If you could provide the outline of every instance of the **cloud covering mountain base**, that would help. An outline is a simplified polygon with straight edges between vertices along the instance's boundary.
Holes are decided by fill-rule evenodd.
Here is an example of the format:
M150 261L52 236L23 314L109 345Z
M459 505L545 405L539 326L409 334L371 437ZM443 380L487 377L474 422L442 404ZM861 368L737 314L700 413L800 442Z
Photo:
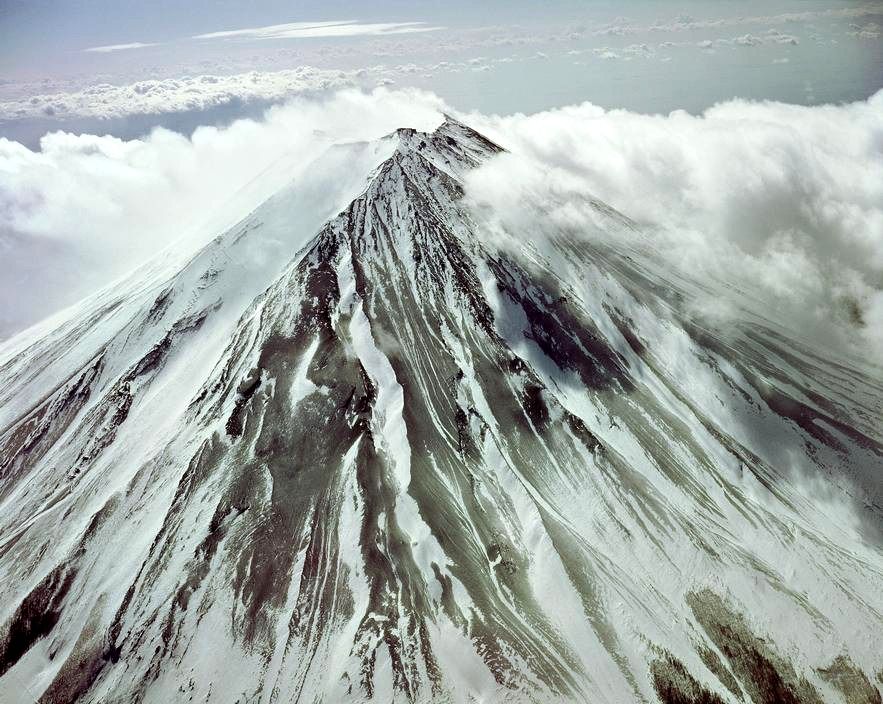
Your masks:
M673 266L732 283L828 345L880 350L883 305L883 92L859 103L810 107L733 100L698 114L643 115L621 110L607 111L587 103L532 115L496 116L470 115L468 120L510 150L469 178L470 196L478 207L493 207L501 229L540 236L551 227L590 232L592 198L609 203L641 225L641 241ZM39 152L0 139L0 244L6 251L0 296L7 303L0 312L0 335L7 336L124 273L167 244L198 243L207 235L206 214L221 208L235 221L269 193L242 188L272 166L277 180L291 178L330 144L377 137L403 124L425 128L447 108L439 98L424 92L377 90L369 94L351 90L319 98L303 98L269 110L263 120L241 120L224 129L200 128L187 138L160 128L139 140L57 133L44 136ZM707 301L706 314L727 314L727 301ZM45 268L29 264L36 260L54 262Z
M770 312L829 345L869 344L883 350L883 95L881 91L866 101L847 105L804 107L771 102L756 103L735 100L715 106L698 116L679 111L666 116L603 110L589 103L534 115L487 118L471 116L472 121L512 151L472 175L471 196L497 215L501 229L517 232L551 232L561 228L589 236L596 215L592 205L596 198L620 210L643 226L633 244L650 248L659 259L678 270L723 281L749 294ZM706 313L725 313L727 301L707 301Z

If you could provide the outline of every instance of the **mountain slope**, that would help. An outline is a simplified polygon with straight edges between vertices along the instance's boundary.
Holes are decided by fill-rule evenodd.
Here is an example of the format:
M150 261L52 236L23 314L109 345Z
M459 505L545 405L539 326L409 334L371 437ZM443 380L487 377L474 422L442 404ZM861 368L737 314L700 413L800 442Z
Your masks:
M430 135L403 129L378 143L345 148L352 179L294 226L311 190L282 193L181 266L147 269L83 307L30 346L13 341L0 361L0 595L0 688L8 699L58 701L593 701L879 701L880 636L883 631L883 553L880 540L883 383L876 369L827 358L754 313L724 335L688 314L684 300L714 293L662 271L636 252L564 235L540 249L523 233L500 241L464 197L464 176L500 148L450 118ZM612 232L633 228L627 218L598 203L599 221ZM286 267L279 256L299 235L319 231Z

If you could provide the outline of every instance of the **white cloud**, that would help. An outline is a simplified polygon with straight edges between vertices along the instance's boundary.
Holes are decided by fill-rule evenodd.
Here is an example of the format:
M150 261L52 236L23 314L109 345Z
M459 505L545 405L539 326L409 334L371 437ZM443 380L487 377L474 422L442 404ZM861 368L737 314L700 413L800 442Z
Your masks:
M132 43L98 46L84 49L85 52L104 53L109 53L119 51L137 49L158 46L158 43L152 43L134 42Z
M768 29L759 34L748 33L730 38L720 37L713 39L705 39L698 41L662 41L657 46L662 49L681 47L697 47L708 53L713 53L716 46L749 47L756 47L776 45L790 45L795 46L799 44L799 38L793 35L783 33L776 29ZM650 47L645 45L631 45L632 47L641 46Z
M610 60L618 59L620 55L608 47L601 47L599 48L594 48L593 53L601 59Z
M729 39L718 39L716 43L748 47L776 44L791 45L795 46L799 44L799 39L793 35L783 33L775 29L768 29L760 35L756 35L749 33Z
M377 90L371 93L344 91L321 98L302 98L269 110L262 121L240 120L226 128L200 127L190 138L159 128L143 139L124 141L110 136L76 135L58 132L44 136L38 152L0 137L0 338L68 304L131 269L168 244L185 238L196 243L217 235L221 220L230 226L268 196L300 174L329 144L378 138L403 125L429 130L441 121L442 102L425 92ZM233 200L237 207L225 216L224 207ZM245 196L241 189L260 174ZM211 216L212 227L203 224Z
M8 119L49 116L57 118L82 117L113 118L137 114L156 114L192 110L203 110L237 100L246 101L257 100L278 101L307 92L350 87L364 81L364 75L356 71L325 70L303 66L295 69L278 71L257 71L228 75L203 75L143 81L123 85L99 84L74 91L30 96L0 103L0 117Z
M764 42L761 38L751 34L747 32L747 34L737 37L730 41L734 44L742 46L756 46L761 44Z
M863 39L878 39L881 35L881 28L879 24L875 22L868 22L863 25L851 24L847 33L848 35Z
M474 175L469 193L477 203L491 204L504 228L516 236L565 230L597 237L591 200L594 196L647 226L658 251L671 264L698 275L730 281L762 302L764 314L777 315L804 332L832 344L875 345L876 354L883 352L883 158L878 145L883 144L883 90L867 101L848 105L807 107L770 102L729 101L696 116L678 110L667 116L637 114L622 110L606 111L589 103L533 115L489 118L473 114L472 123L512 151Z
M784 33L776 29L772 28L765 31L765 40L772 43L795 45L799 44L798 38L793 35Z
M623 53L630 56L643 57L650 57L655 53L653 49L645 43L633 44L627 46L622 49Z
M258 39L290 39L324 37L365 36L390 35L434 31L441 27L430 26L423 22L365 23L352 20L346 21L297 22L253 28L247 28L219 31L196 35L193 39L224 39L235 38Z
M837 8L771 15L751 15L719 18L697 19L688 15L681 15L671 21L665 22L660 21L650 25L639 25L622 18L609 23L595 31L595 35L606 35L623 36L633 34L651 32L678 32L724 28L745 25L777 25L815 22L822 20L834 20L853 19L880 14L880 7L872 4L866 6Z
M468 116L464 119L512 151L476 173L468 192L474 200L493 204L504 225L522 237L562 227L592 236L590 199L593 195L647 226L659 251L671 264L708 277L731 280L763 302L769 312L830 341L883 345L883 163L883 91L867 101L848 105L806 107L767 102L729 101L696 116L679 111L665 116L606 110L586 104L536 114L505 117ZM40 152L0 139L0 246L7 269L0 278L0 301L17 301L0 308L0 336L11 306L22 318L5 326L28 322L139 262L153 251L198 225L194 216L210 212L287 149L301 167L323 146L335 140L369 138L435 115L444 108L439 99L419 92L380 90L368 95L351 91L323 100L302 98L270 111L264 122L240 121L227 129L201 128L190 139L162 130L135 141L57 133L44 138ZM50 263L18 281L16 265L35 259Z

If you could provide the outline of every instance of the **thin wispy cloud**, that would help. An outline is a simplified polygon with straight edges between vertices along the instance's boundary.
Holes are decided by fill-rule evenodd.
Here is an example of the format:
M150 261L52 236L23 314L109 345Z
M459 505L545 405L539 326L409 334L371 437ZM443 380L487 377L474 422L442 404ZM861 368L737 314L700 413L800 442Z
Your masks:
M296 22L253 28L245 28L220 31L196 35L191 38L198 39L242 38L259 39L289 39L323 37L373 36L424 32L437 30L442 28L428 25L424 22L364 23L354 20L342 21Z
M84 49L85 52L100 53L110 53L119 51L132 50L156 46L159 44L155 42L150 43L138 42L134 42L130 43L118 44L92 47Z
M720 103L696 116L679 110L664 116L601 108L588 103L532 114L488 117L472 113L470 123L509 151L471 173L467 180L466 199L484 212L497 213L499 233L531 233L532 242L541 244L543 233L567 232L622 240L626 233L597 232L594 197L650 228L654 250L673 265L717 281L734 281L768 306L768 312L827 345L848 344L878 360L883 348L883 169L878 146L883 123L883 89L866 100L842 105L802 106L771 101L755 102L736 99ZM706 312L718 305L709 301L702 304Z

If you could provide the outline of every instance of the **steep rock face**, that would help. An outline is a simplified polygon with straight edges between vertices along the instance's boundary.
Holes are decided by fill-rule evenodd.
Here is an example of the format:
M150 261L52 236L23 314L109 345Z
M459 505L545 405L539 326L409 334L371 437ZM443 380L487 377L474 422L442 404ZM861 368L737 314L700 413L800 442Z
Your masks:
M282 233L292 201L277 197L165 278L142 272L116 297L105 297L31 345L0 358L5 414L0 439L1 688L48 701L657 701L836 701L839 694L874 701L883 620L880 483L883 387L878 370L823 357L754 313L722 335L689 315L684 300L711 293L659 271L640 253L564 236L543 246L485 236L486 224L463 200L464 175L499 148L450 118L430 135L402 129L377 145L359 145L350 205L328 220L284 270L271 259L245 257ZM633 227L628 219L599 204L599 218L612 231Z

